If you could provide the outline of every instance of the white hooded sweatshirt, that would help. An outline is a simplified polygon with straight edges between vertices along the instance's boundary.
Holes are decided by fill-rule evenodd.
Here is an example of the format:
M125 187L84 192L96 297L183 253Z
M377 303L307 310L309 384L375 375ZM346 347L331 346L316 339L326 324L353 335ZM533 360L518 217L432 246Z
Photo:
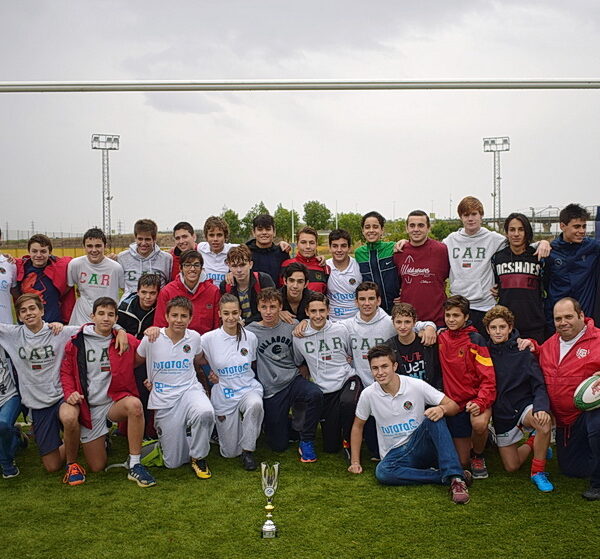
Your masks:
M450 234L443 242L447 245L450 264L450 290L453 295L462 295L468 299L472 309L486 312L494 306L496 302L490 291L494 283L493 270L491 264L491 258L507 239L497 232L482 227L478 232L472 235L467 235L463 228Z
M314 330L309 323L302 338L294 337L293 343L295 352L304 357L313 380L323 393L327 394L340 390L348 378L356 374L347 359L351 356L349 332L342 323L327 321L325 325L321 330Z
M125 282L125 289L121 301L131 293L136 293L138 281L142 274L149 272L158 274L161 278L161 287L164 287L171 279L172 255L162 250L156 244L150 254L146 257L142 257L137 251L137 243L130 244L129 249L118 254L117 260L124 270Z

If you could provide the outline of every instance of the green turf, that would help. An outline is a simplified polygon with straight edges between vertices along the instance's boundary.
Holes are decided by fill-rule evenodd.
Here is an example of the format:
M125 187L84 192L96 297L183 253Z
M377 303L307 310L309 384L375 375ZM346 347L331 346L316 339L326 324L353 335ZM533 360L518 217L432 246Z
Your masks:
M295 447L278 456L261 445L256 453L259 460L281 461L280 484L274 500L274 519L281 533L276 540L262 540L259 535L265 516L260 473L243 471L238 460L221 458L213 445L208 460L214 476L209 480L196 479L188 465L176 470L152 468L159 485L143 489L126 479L125 469L113 469L106 473L90 474L84 486L70 487L61 484L61 475L43 472L34 446L17 455L21 476L0 482L2 508L0 558L88 559L113 558L249 558L260 557L285 558L336 557L359 558L483 558L510 557L555 558L598 557L600 502L587 502L580 497L586 481L569 479L557 473L555 459L548 465L556 488L554 494L541 494L530 481L526 469L516 474L503 473L496 454L489 451L490 479L475 482L471 490L472 501L464 507L452 504L445 486L403 487L382 487L373 478L373 464L366 462L366 472L358 477L346 472L342 456L319 453L318 463L300 464ZM125 441L116 437L109 462L121 462L126 458Z

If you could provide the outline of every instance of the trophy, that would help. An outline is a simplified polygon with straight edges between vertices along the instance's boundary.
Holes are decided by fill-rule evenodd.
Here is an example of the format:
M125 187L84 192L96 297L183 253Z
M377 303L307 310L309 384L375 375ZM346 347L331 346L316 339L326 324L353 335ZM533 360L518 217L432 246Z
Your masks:
M272 519L272 512L274 508L272 501L278 485L279 466L278 462L270 466L267 462L262 462L261 466L262 486L264 494L267 498L267 505L264 507L266 512L266 520L262 527L261 538L273 538L277 536L277 528Z

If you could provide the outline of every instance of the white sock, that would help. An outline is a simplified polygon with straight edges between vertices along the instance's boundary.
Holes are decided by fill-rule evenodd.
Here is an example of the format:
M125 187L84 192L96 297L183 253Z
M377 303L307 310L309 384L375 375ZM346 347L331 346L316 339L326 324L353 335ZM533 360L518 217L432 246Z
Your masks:
M129 457L129 467L132 468L137 464L139 464L141 460L141 454L135 455L130 454Z

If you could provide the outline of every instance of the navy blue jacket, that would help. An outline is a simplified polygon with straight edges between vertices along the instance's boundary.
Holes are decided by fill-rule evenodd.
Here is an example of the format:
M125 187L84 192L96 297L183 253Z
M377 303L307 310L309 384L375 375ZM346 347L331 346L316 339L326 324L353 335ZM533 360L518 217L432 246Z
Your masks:
M517 346L518 330L513 330L507 342L498 345L488 340L488 346L496 374L496 400L492 408L493 421L495 430L498 434L505 433L517 425L518 420L527 406L533 403L533 412L542 411L550 412L550 405L542 372L535 357L529 350L519 351Z
M274 244L268 248L262 248L257 246L255 239L252 239L245 244L251 249L253 265L253 271L266 273L271 276L275 285L278 283L280 275L282 263L289 258L289 254L281 250L279 246Z
M546 259L546 270L545 281L547 293L546 306L547 325L554 331L552 312L554 304L563 297L572 297L579 301L586 316L594 316L594 311L600 259L600 242L586 236L581 243L575 243L565 242L562 234L551 242L552 250L550 254Z

